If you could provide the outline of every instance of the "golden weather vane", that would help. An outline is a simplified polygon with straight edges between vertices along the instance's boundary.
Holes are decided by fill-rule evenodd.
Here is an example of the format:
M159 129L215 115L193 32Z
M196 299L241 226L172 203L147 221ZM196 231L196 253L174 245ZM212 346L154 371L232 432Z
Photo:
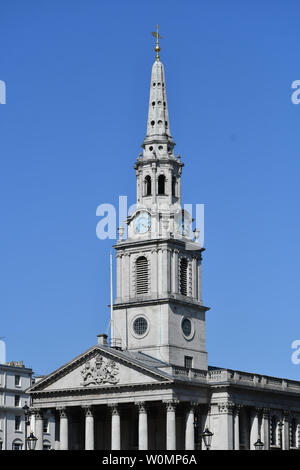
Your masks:
M159 35L158 30L158 23L157 25L157 30L156 32L152 32L152 36L156 37L156 45L155 49L156 53L156 60L159 61L160 59L159 54L160 50L159 43L159 39L160 39L163 37Z

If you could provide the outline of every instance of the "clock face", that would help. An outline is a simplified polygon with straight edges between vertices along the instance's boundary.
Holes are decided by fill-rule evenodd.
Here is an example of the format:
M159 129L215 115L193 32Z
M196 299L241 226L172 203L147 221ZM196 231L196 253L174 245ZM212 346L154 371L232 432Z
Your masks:
M134 225L135 233L142 234L148 232L151 226L151 217L149 213L145 211L139 213L136 217L134 221Z

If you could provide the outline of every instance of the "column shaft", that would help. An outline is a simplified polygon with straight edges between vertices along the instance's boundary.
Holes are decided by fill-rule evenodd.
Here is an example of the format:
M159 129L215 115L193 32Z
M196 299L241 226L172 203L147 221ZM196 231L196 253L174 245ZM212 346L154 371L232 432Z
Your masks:
M148 427L147 410L144 404L145 403L137 403L137 405L139 409L138 432L138 446L139 450L148 450Z
M92 410L88 407L85 411L85 450L94 450L94 418Z
M35 415L35 430L37 439L36 446L35 450L43 450L43 417L42 413L38 411Z
M68 417L65 409L60 409L60 450L68 450Z
M176 450L176 414L175 410L176 406L173 402L169 402L168 404L167 402L166 423L166 438L167 450Z
M117 405L113 405L111 411L112 411L111 422L111 450L119 450L121 449L121 445L120 424L120 415L118 410Z
M195 442L194 417L194 408L192 405L190 409L187 413L186 418L185 440L185 449L188 450L194 450L195 448Z

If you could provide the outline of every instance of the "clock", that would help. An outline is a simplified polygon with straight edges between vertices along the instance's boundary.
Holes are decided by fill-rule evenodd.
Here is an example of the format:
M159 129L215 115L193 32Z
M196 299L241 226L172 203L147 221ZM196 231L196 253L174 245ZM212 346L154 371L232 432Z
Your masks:
M151 226L151 217L149 213L145 211L140 211L134 220L134 227L135 233L139 234L143 234L148 232Z

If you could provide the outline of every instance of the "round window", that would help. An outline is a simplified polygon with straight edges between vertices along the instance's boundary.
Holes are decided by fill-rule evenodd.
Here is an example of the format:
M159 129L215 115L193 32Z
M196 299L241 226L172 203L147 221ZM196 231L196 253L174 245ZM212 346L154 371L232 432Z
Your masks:
M187 337L189 337L191 334L192 330L192 326L191 322L188 318L184 318L182 322L182 328L183 334Z
M141 336L145 334L148 328L148 324L147 320L143 317L139 317L137 318L136 318L133 324L133 329L136 335Z

